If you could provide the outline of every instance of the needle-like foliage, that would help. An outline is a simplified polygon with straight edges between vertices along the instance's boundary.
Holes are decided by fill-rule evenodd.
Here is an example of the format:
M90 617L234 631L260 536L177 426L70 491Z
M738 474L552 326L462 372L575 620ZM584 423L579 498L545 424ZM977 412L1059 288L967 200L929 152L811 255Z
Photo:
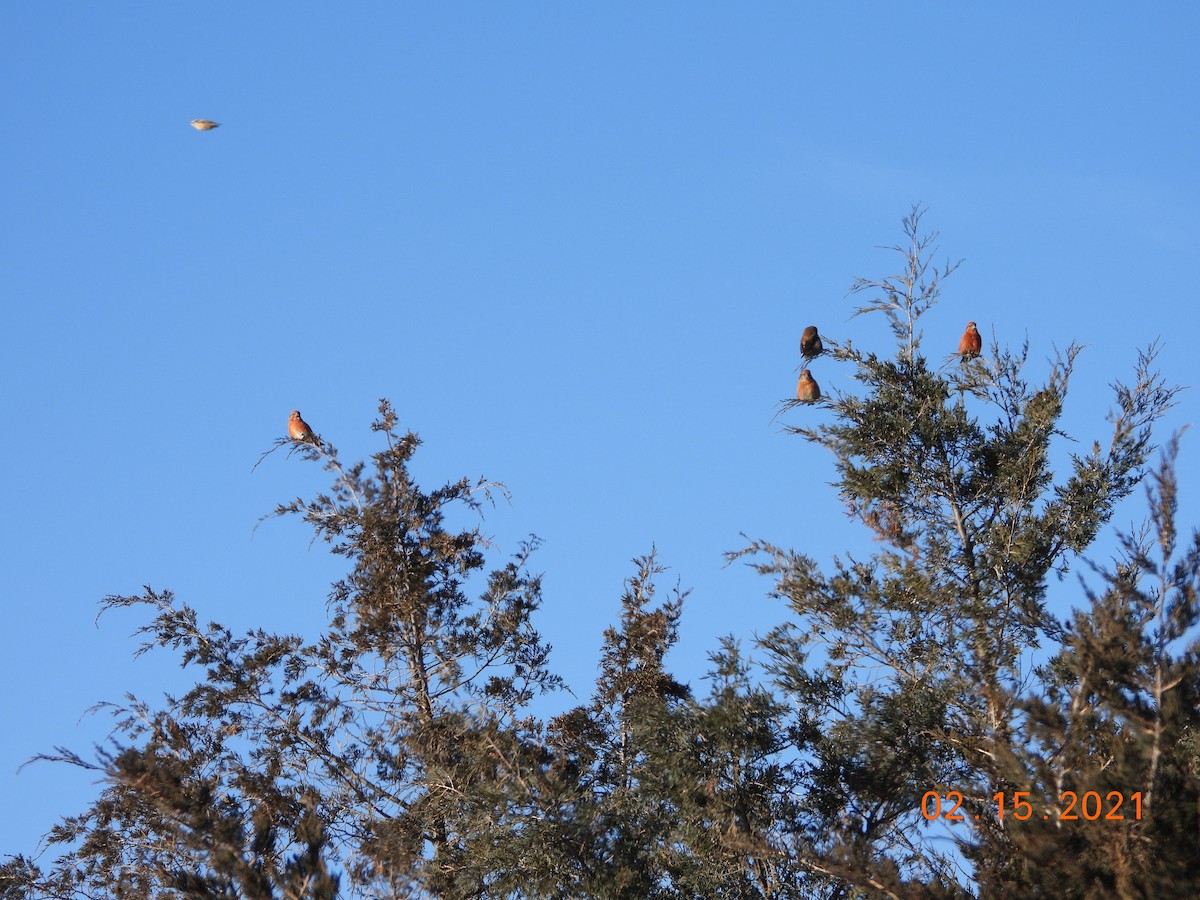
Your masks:
M329 441L314 434L276 447L329 471L329 492L279 505L272 515L301 517L346 565L329 593L327 625L314 638L201 624L196 609L159 589L103 602L147 611L140 652L168 650L196 675L183 696L102 705L116 716L112 741L87 757L62 747L42 757L96 771L105 786L88 810L55 826L40 857L12 856L0 868L0 896L8 898L595 898L599 900L844 900L879 897L930 900L973 897L1150 898L1200 896L1200 537L1183 538L1177 525L1176 437L1150 473L1154 427L1178 393L1154 371L1155 347L1139 355L1130 382L1115 384L1110 438L1076 453L1061 420L1080 347L1070 343L1036 377L1028 341L971 358L927 354L921 328L956 266L933 264L937 236L922 233L917 209L905 221L898 274L851 285L865 338L826 341L820 364L844 375L819 404L785 403L790 432L828 451L845 511L874 542L826 562L763 540L735 553L769 577L785 607L779 625L751 641L723 638L702 683L684 683L668 667L684 613L686 592L658 593L664 570L654 552L637 560L603 642L594 686L564 712L544 713L562 685L533 620L543 600L541 577L529 570L535 538L501 561L474 521L501 484L465 478L427 491L409 471L419 442L384 401L373 427L384 446L369 461L344 466ZM1105 567L1087 559L1121 501L1145 480L1151 515ZM895 352L871 351L870 325L883 320ZM1061 603L1079 569L1087 578L1069 615Z
M919 326L955 266L935 267L930 258L935 236L921 235L916 209L906 220L900 275L854 282L852 292L870 297L856 312L884 316L897 345L893 357L841 345L835 356L859 386L830 401L832 416L790 430L831 452L845 509L879 542L872 556L836 558L829 574L812 557L759 540L744 551L772 579L794 617L762 638L765 663L795 709L796 753L808 768L804 784L826 839L823 852L847 891L889 891L896 896L929 896L930 882L993 896L1185 896L1166 885L1196 887L1200 874L1194 842L1199 782L1181 776L1195 756L1177 753L1198 727L1195 648L1174 656L1170 649L1195 637L1196 551L1174 563L1174 443L1154 481L1151 522L1163 557L1153 566L1141 543L1127 539L1125 559L1105 577L1113 587L1065 623L1048 607L1048 589L1081 560L1117 507L1143 477L1152 448L1152 428L1177 395L1153 370L1154 347L1139 356L1131 384L1116 384L1111 440L1084 454L1069 452L1066 472L1055 472L1052 455L1065 438L1060 422L1079 345L1058 352L1038 382L1027 375L1030 348L993 345L989 354L967 362L926 356ZM1100 790L1105 813L1140 790L1142 821L1060 820L1071 791ZM1169 771L1172 797L1188 796L1172 828L1189 839L1164 840L1158 804ZM922 813L938 798L949 808L961 798L960 821ZM1036 820L1013 818L1015 793L1032 805ZM1147 594L1139 585L1151 575L1161 583Z

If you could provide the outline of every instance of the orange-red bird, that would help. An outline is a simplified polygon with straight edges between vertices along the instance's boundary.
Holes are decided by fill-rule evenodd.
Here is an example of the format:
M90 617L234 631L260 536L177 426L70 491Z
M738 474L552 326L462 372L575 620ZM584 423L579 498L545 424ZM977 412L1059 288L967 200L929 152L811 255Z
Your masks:
M302 418L299 410L293 410L290 414L288 425L288 433L291 440L299 442L313 441L315 437L314 433L310 427Z
M803 369L800 374L797 386L797 399L802 402L811 403L820 399L821 395L820 389L818 383L812 378L808 369Z
M980 355L982 346L982 341L975 322L969 322L959 344L958 355L966 359L970 359Z
M804 331L801 338L800 347L802 355L805 359L812 359L819 355L823 352L823 345L816 326L808 326Z

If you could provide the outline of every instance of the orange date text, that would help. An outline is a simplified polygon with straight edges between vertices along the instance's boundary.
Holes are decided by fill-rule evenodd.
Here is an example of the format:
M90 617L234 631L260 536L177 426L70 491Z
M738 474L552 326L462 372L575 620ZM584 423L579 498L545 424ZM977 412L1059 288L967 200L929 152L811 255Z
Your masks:
M1059 794L1057 804L1049 805L1033 800L1031 791L997 792L990 799L995 817L1002 820L1007 816L1022 821L1033 819L1061 821L1105 821L1142 820L1142 795L1140 791L1126 795L1119 791L1111 791L1105 794L1090 790L1080 794L1074 791L1064 791ZM939 819L952 822L979 820L980 814L968 812L963 806L964 798L961 792L952 790L943 795L936 791L928 791L922 796L921 811L925 819L931 821ZM987 805L983 803L972 804L972 808Z

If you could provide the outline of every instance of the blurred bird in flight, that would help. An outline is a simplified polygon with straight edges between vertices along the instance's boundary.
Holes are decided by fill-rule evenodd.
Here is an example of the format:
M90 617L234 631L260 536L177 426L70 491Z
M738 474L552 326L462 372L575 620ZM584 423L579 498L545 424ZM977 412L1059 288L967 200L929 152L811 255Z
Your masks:
M190 122L192 127L200 131L209 131L218 127L219 127L219 123L205 119L197 119Z

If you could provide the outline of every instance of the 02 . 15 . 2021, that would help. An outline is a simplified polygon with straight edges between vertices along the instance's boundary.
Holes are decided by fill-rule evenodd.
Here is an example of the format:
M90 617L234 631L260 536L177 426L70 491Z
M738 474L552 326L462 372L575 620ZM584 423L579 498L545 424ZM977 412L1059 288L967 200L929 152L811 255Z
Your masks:
M1122 821L1129 817L1137 821L1142 818L1142 792L1132 792L1127 796L1119 791L1111 791L1102 797L1099 792L1089 791L1079 794L1070 790L1059 793L1057 804L1044 805L1040 819L1062 821ZM922 796L921 811L926 820L966 821L970 818L979 819L979 815L971 816L961 809L964 799L961 792L952 790L943 795L936 791L928 791ZM990 797L996 817L1001 820L1008 816L1022 821L1037 817L1037 811L1030 800L1031 792L1017 791L1011 793L999 792Z

